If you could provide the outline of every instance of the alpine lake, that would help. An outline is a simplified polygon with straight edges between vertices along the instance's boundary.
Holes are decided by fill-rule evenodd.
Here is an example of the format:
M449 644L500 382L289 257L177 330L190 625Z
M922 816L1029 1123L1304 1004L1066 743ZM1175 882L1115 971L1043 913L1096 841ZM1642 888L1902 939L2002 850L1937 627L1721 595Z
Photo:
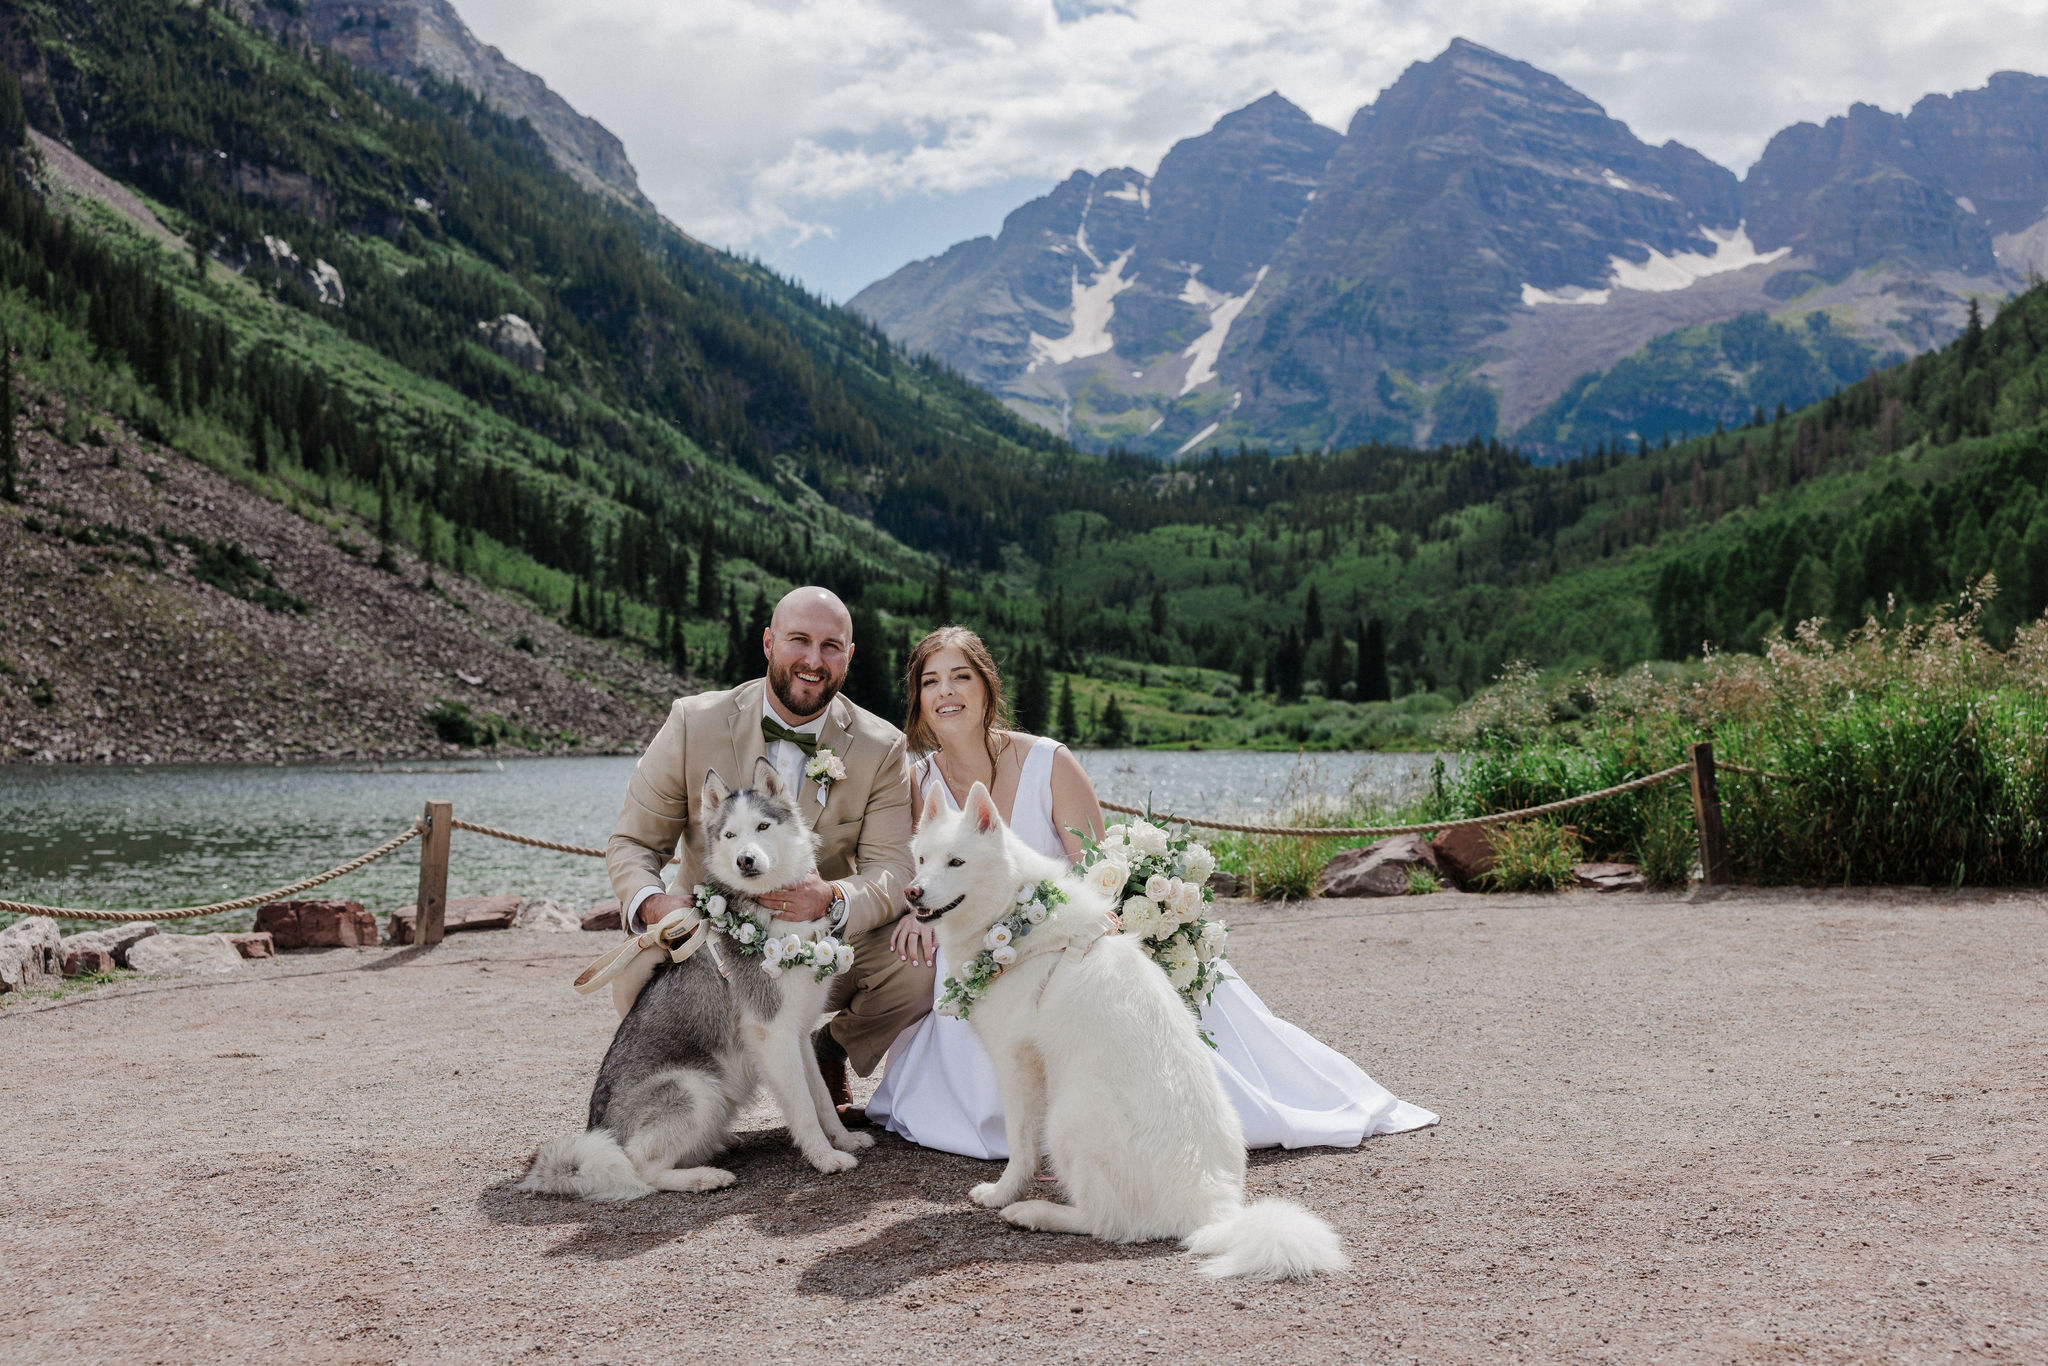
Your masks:
M406 828L432 799L450 801L455 817L560 842L602 847L618 814L634 757L464 759L452 762L185 766L0 766L0 897L32 903L97 908L165 908L231 899L291 883L352 858ZM1283 753L1239 751L1083 750L1076 752L1104 801L1214 819L1255 821L1312 800L1401 803L1425 791L1436 755L1407 753ZM457 830L453 836L448 891L451 898L503 894L552 898L578 910L610 897L601 859L550 852ZM408 845L375 864L302 895L356 899L381 915L414 902L418 865L417 845ZM246 929L254 916L247 910L177 923L178 930Z

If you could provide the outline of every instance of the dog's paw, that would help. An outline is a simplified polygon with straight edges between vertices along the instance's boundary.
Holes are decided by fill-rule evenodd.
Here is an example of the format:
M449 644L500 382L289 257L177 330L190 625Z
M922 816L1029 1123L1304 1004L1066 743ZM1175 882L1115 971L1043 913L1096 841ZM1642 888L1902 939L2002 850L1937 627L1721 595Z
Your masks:
M973 1186L968 1193L971 1201L981 1207L995 1209L1009 1204L1016 1198L1016 1192L1009 1190L1002 1182L985 1182Z
M834 1147L845 1153L859 1152L874 1147L875 1140L871 1133L848 1131L831 1139Z
M822 1155L809 1157L810 1162L819 1172L829 1174L840 1173L854 1169L858 1165L858 1161L851 1153L834 1150L829 1150Z

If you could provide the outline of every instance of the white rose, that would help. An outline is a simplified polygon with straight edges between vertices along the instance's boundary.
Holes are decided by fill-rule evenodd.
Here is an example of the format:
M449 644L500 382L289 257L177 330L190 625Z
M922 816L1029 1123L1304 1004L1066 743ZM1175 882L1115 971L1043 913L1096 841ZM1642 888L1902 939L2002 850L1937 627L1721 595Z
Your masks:
M1126 822L1118 821L1107 826L1104 833L1104 839L1121 841L1126 838L1129 826Z
M1048 913L1047 909L1043 904L1033 903L1025 909L1023 913L1026 920L1029 924L1036 925L1043 923Z
M1134 822L1130 830L1129 842L1140 854L1148 856L1162 856L1168 852L1169 842L1167 832L1162 828L1145 821Z
M764 959L762 966L764 972L772 978L779 978L784 969L779 962Z
M1186 851L1186 865L1188 879L1198 884L1206 884L1209 878L1216 871L1216 861L1213 853L1200 843L1195 843Z
M1175 914L1183 923L1198 918L1205 904L1205 900L1201 884L1192 882L1181 882L1175 888L1170 903Z
M1172 891L1172 883L1170 879L1160 874L1155 874L1147 879L1144 890L1147 897L1156 902L1165 902L1170 898Z
M706 904L706 909L710 915L715 916L723 915L727 906L726 899L720 894L713 894Z
M1128 866L1119 860L1106 859L1091 866L1083 878L1085 885L1102 895L1115 897L1120 894L1129 877Z
M742 944L752 944L762 935L758 926L753 921L745 921L740 925L736 936Z
M993 950L1011 943L1013 934L1007 925L999 923L989 929L984 938L984 947Z
M1197 955L1202 962L1206 963L1222 956L1227 938L1227 926L1221 920L1212 920L1204 923L1196 945Z
M784 956L782 942L778 939L770 938L763 946L763 956L765 961L779 963Z
M1035 883L1020 888L1015 896L1016 903L1020 905L1028 904L1036 894L1037 888Z
M854 950L850 945L840 944L837 949L835 954L836 970L842 972L849 971L854 962Z
M1015 963L1018 957L1017 950L1012 946L1006 944L992 949L992 959L1000 966L1006 967Z

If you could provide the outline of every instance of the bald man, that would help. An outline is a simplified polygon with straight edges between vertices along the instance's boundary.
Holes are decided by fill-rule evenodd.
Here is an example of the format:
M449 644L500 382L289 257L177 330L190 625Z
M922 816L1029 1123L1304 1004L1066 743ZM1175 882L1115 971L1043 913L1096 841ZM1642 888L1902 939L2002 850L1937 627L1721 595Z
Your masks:
M819 840L818 873L761 899L787 919L829 918L834 931L855 949L854 967L834 980L826 1009L839 1012L817 1039L820 1063L838 1105L848 1104L847 1061L868 1076L899 1032L931 1010L934 968L902 959L888 947L890 932L905 910L902 891L911 879L912 790L904 736L896 727L838 696L855 647L849 613L836 595L820 587L800 587L782 597L762 638L768 676L729 690L680 698L634 770L619 820L607 846L607 869L632 934L692 902L687 894L667 892L661 873L672 857L681 861L674 885L687 890L703 879L702 824L691 819L690 805L711 769L735 787L750 782L758 756L773 762ZM847 776L822 790L803 774L807 756L830 749L843 761Z

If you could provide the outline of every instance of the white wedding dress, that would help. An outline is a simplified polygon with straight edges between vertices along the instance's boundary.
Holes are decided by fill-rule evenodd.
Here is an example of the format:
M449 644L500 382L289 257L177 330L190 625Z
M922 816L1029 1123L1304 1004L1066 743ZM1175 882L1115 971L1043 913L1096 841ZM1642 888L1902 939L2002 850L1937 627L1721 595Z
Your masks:
M1356 1146L1367 1137L1434 1125L1439 1116L1396 1098L1346 1058L1271 1012L1225 963L1226 973L1199 1017L1201 1026L1217 1044L1212 1056L1219 1076L1239 1115L1248 1147ZM1007 1159L1004 1121L992 1066L971 1023L933 1013L899 1035L887 1053L884 1074L865 1111L871 1120L916 1144L979 1159ZM1040 737L1024 759L1010 828L1031 847L1063 860L1069 857L1051 815L1051 771L1058 742ZM935 764L926 759L917 766L920 800L934 782L958 809ZM935 1000L948 970L941 956L936 976Z

